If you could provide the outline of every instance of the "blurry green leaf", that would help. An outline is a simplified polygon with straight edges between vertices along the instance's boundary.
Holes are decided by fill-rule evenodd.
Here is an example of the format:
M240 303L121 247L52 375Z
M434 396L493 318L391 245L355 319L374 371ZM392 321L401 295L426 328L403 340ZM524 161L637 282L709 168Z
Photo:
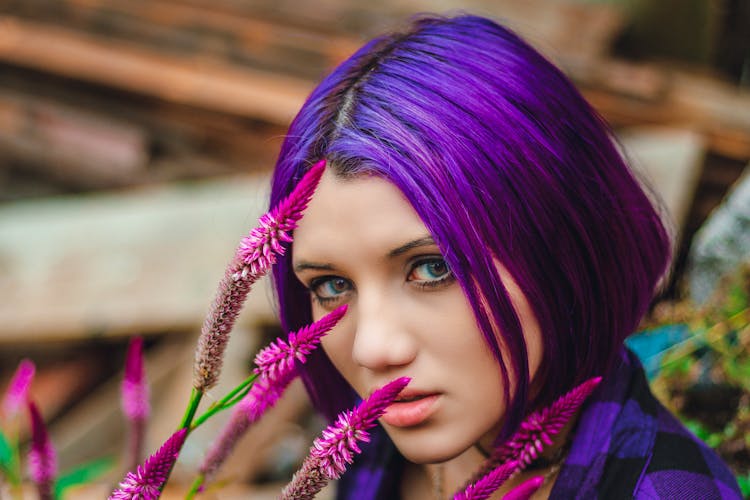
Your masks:
M750 472L746 475L738 475L737 480L742 494L744 498L750 497Z
M675 356L671 357L665 361L663 366L662 371L665 376L679 376L689 374L695 362L695 360L689 355L684 355L682 356Z
M0 432L0 467L4 468L9 467L13 464L14 455L13 450L9 442L1 430Z
M712 448L716 448L721 444L723 440L723 436L721 434L715 433L710 433L705 440L705 441L708 446Z
M17 469L16 457L13 446L4 434L0 430L0 470L6 477L11 484L18 484L20 480Z
M59 477L55 485L54 498L57 500L63 499L66 490L72 487L81 485L92 482L112 468L115 464L114 458L110 457L105 457L88 462Z
M694 420L685 420L683 423L689 430L699 438L704 441L707 439L710 434L709 430L705 428L701 422Z

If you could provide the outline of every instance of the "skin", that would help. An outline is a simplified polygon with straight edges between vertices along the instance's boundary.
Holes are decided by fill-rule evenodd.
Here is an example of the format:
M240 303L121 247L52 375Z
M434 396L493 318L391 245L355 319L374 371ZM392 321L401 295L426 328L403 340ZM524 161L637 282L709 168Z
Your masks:
M339 178L329 169L325 173L294 235L293 264L297 277L310 290L313 316L316 320L345 302L349 307L346 315L323 340L322 346L334 365L360 396L364 397L387 382L401 376L412 377L409 388L438 395L434 410L426 421L414 426L396 427L380 421L400 451L413 465L407 466L403 488L407 498L420 498L423 491L431 492L431 464L444 463L445 492L459 487L476 469L483 459L475 445L480 444L488 450L501 424L504 412L502 378L499 366L484 342L469 304L459 284L453 277L424 224L401 192L389 181L376 177ZM506 270L498 263L498 269L524 329L531 375L537 371L542 357L541 333L531 307Z

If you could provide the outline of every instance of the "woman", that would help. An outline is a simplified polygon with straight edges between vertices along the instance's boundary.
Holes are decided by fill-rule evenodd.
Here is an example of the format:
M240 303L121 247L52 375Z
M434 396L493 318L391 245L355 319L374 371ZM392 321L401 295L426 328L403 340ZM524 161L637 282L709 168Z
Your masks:
M691 436L652 398L638 362L622 348L624 339L636 328L670 259L670 242L662 222L616 149L604 124L561 72L510 31L483 17L419 18L407 32L374 39L334 70L313 92L290 127L274 172L271 205L287 195L308 167L324 157L328 168L296 232L292 249L273 271L283 327L294 330L346 302L348 314L323 341L323 350L307 362L303 378L314 404L329 420L386 381L403 375L413 377L408 390L380 421L383 428L339 483L339 498L432 498L448 496L469 480L491 450L506 440L528 413L544 407L580 383L599 374L605 378L578 417L527 470L507 482L496 497L531 476L544 475L545 482L534 498L740 498L732 475L711 451Z

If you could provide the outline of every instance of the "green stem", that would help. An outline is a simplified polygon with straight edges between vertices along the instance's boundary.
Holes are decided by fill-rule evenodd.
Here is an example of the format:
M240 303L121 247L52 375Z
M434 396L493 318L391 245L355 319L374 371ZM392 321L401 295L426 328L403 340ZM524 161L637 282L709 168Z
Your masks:
M192 425L191 431L198 427L208 419L217 413L231 407L244 397L247 393L257 377L257 374L253 374L248 377L220 400L213 404L208 409L208 410L198 417Z
M190 429L193 419L196 413L201 399L203 395L203 392L197 389L193 388L191 394L189 402L182 420L180 424L179 429L185 428Z
M203 474L199 474L194 481L190 489L185 498L185 500L192 500L198 492L203 484L205 478Z

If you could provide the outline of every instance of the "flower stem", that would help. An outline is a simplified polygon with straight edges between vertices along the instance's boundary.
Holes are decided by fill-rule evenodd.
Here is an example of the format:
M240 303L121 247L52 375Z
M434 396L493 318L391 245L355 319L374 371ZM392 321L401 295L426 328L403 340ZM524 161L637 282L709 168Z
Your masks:
M207 411L197 418L191 427L191 431L198 427L208 419L217 413L231 407L242 399L254 382L258 375L253 373L231 391L219 401L211 405Z
M199 491L203 484L204 480L204 474L200 473L196 478L192 484L190 490L186 495L185 500L192 500Z
M189 402L179 427L181 429L185 428L190 429L193 419L196 413L201 399L203 395L203 392L193 388L191 394Z

